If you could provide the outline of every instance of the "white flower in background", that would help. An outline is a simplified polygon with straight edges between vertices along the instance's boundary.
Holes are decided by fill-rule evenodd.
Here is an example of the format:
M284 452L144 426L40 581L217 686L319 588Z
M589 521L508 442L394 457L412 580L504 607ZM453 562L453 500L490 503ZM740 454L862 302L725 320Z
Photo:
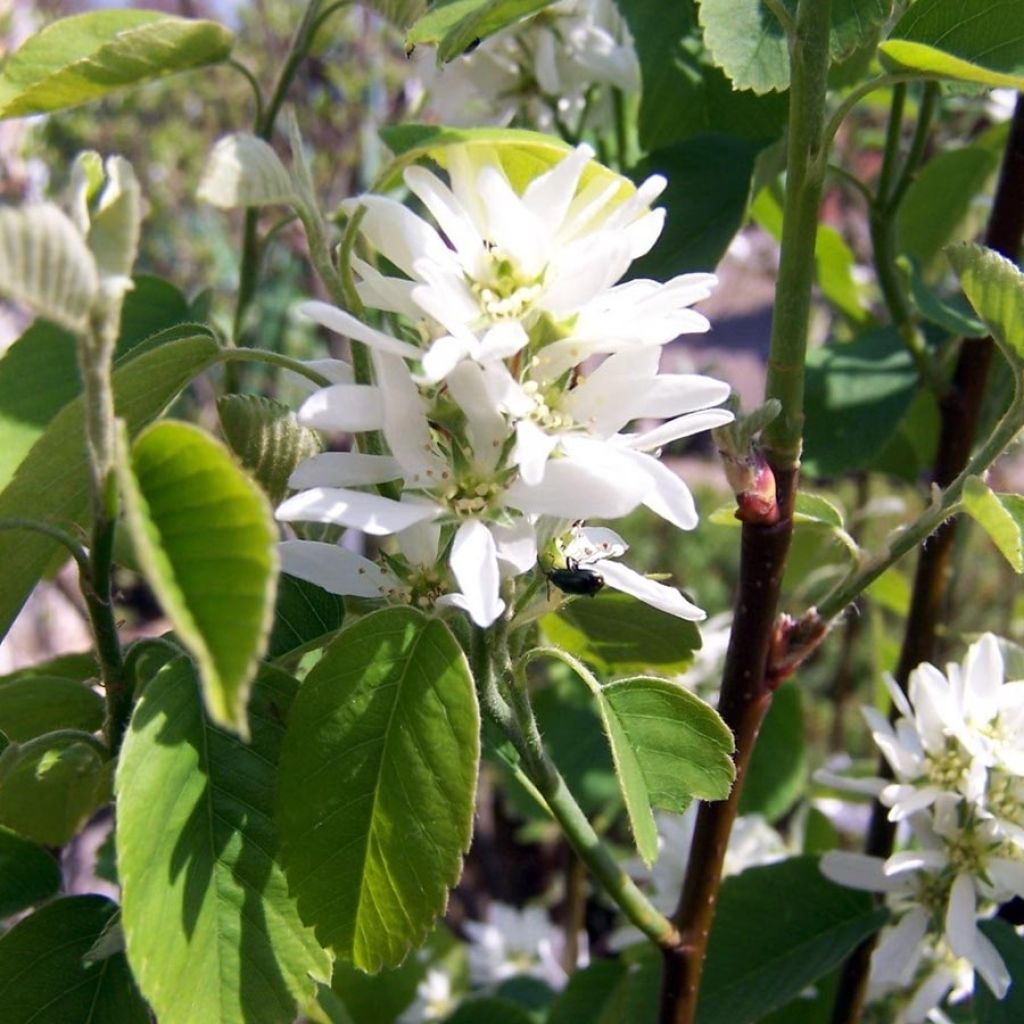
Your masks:
M458 1001L452 987L452 980L448 972L435 968L428 968L426 975L417 987L415 999L402 1013L397 1019L396 1024L425 1024L446 1019L455 1009Z
M557 122L570 123L577 134L585 125L601 127L610 124L614 109L605 88L594 103L593 86L610 86L628 93L640 89L639 66L632 40L612 0L562 0L533 17L484 40L476 49L439 69L434 64L434 51L424 50L419 70L428 97L424 117L446 124L471 125L517 121L544 130L552 130Z
M564 938L561 929L552 922L545 911L536 907L520 909L495 901L489 906L486 922L467 921L463 927L469 939L468 954L471 981L476 985L491 986L514 976L527 975L541 979L557 990L563 987L568 978L560 958ZM585 952L581 958L581 966L586 964ZM581 950L585 949L585 943L581 943Z

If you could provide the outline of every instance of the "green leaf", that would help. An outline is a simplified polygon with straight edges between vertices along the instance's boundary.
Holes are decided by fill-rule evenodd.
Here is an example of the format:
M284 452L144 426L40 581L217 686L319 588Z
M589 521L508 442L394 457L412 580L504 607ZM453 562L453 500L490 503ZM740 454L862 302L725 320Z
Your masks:
M1016 0L917 0L901 17L879 49L886 62L895 68L993 87L1024 89L1024 7Z
M806 434L803 461L809 475L832 476L863 467L874 458L893 434L910 405L919 384L918 373L909 354L894 329L886 327L868 330L850 342L836 343L812 350L808 355L806 381Z
M223 138L216 144L207 161L197 191L197 198L220 208L253 207L276 204L293 204L297 198L297 191L289 173L275 151L265 140L247 133L237 133Z
M512 1001L494 996L485 996L465 1000L453 1013L444 1019L445 1024L537 1024L534 1016L525 1008Z
M45 660L7 674L0 676L0 685L17 680L42 676L63 678L81 682L97 677L98 667L94 653L90 651L85 652L67 654Z
M323 450L323 443L318 432L300 425L294 413L285 404L259 396L230 394L217 399L217 411L225 438L245 469L249 471L274 505L281 502L287 494L289 476L301 462Z
M324 642L341 628L345 611L343 599L307 581L282 573L279 577L272 632L268 643L267 658L274 660L309 650Z
M314 926L322 943L370 973L398 963L426 937L460 872L462 855L469 845L480 742L476 691L463 652L444 624L406 607L376 611L340 634L307 676L291 711L278 785L278 815L286 870L303 919Z
M427 0L359 0L361 5L375 11L386 20L400 29L407 29L427 12Z
M96 11L65 18L48 25L27 40L5 63L0 78L0 118L47 112L77 106L124 87L227 59L232 43L232 34L218 23L169 16L152 11L124 9Z
M610 960L595 960L587 968L572 973L565 988L556 1000L549 1015L547 1024L578 1024L585 1021L589 1024L618 1024L625 1019L621 1011L621 1000L623 984L628 972L627 965L620 959Z
M112 763L101 754L98 742L88 733L62 730L34 738L24 743L12 742L0 755L0 822L22 835L48 846L62 846L80 830L96 810L109 800Z
M606 591L593 598L577 599L567 604L558 612L544 617L542 627L552 642L592 665L602 673L640 671L655 667L667 673L684 670L692 661L693 652L701 647L700 633L696 624L676 618L623 594Z
M40 318L34 322L0 359L0 490L10 481L16 468L56 414L81 392L81 384L73 335L54 324ZM128 292L122 305L117 359L125 359L137 344L161 330L189 320L187 302L178 290L159 278L144 275L134 278L134 288ZM25 387L26 380L32 380L32 387Z
M11 740L22 741L62 728L69 728L89 732L97 731L103 723L104 705L102 697L88 686L72 678L41 676L23 677L0 684L0 728Z
M978 476L972 476L966 481L963 491L963 508L985 531L1017 573L1024 573L1024 496L1013 494L996 494ZM0 717L0 728L5 726Z
M0 921L21 912L57 894L62 882L60 867L55 857L45 849L5 828L0 828Z
M965 293L972 306L986 324L1009 362L1019 372L1024 365L1024 274L1011 262L993 250L970 244L963 244L948 250L950 261L959 276Z
M655 173L664 174L668 183L661 199L668 212L664 231L652 251L632 264L631 276L664 279L689 270L711 270L716 266L744 222L749 199L756 157L766 144L766 140L747 140L725 135L703 134L689 138L651 154L630 172L635 181L641 181Z
M909 610L911 595L911 588L909 580L899 569L892 567L881 574L866 590L867 595L882 607L900 616L906 616Z
M667 4L659 0L618 0L617 6L633 37L641 67L642 87L638 126L640 145L647 151L659 150L691 136L714 131L727 124L730 136L751 139L776 139L782 134L787 118L786 98L778 93L762 96L734 90L723 72L712 64L702 43L696 17L696 6L691 1Z
M911 258L926 272L944 246L973 233L971 222L978 194L984 190L998 169L1000 154L985 146L975 145L945 152L928 161L913 182L898 210L896 220L897 250Z
M875 909L870 895L833 884L820 873L817 857L801 856L768 866L751 868L724 881L712 930L697 1016L697 1024L751 1024L787 1002L835 968L863 939L880 929L889 912Z
M707 800L720 800L728 796L735 774L731 753L734 749L733 735L714 709L696 696L670 680L640 676L616 681L603 686L584 674L583 679L591 689L601 715L633 833L641 856L650 865L657 857L657 831L652 810L656 808L679 813L685 810L694 796Z
M787 41L782 25L761 0L700 0L700 23L704 29L705 43L718 65L725 71L737 89L749 89L757 93L783 90L789 87L790 65ZM830 19L829 51L833 61L842 61L871 40L880 25L884 24L892 11L892 0L833 0ZM796 0L782 0L792 16L796 14Z
M956 337L980 338L988 335L988 330L984 323L974 314L964 296L960 294L948 297L941 297L926 284L916 266L911 266L908 276L911 298L922 317Z
M979 922L979 928L992 943L1002 958L1010 974L1012 985L1002 1000L996 999L981 975L975 972L973 1005L976 1024L1016 1024L1024 1018L1024 941L1006 921L995 919Z
M117 954L89 964L84 959L117 912L117 904L99 895L71 896L52 902L18 923L0 939L0 1001L7 1024L150 1024L149 1012L135 985L123 954Z
M130 163L121 157L110 157L105 166L106 184L91 215L86 239L101 279L122 279L128 283L137 253L143 209L143 203L140 186Z
M530 15L552 5L557 0L438 0L429 11L412 26L406 37L406 50L422 43L438 44L438 63L445 63L459 56L481 41Z
M775 694L760 731L746 775L740 801L739 814L761 814L770 822L776 821L789 811L802 793L809 772L801 694L795 685L783 685Z
M272 808L278 758L296 682L285 673L264 667L254 685L248 711L250 745L218 727L206 717L192 663L181 657L162 669L145 687L124 742L117 774L117 832L118 872L123 891L123 923L129 960L141 987L162 1024L215 1021L219 1024L274 1024L294 1018L296 1001L302 1004L314 993L313 979L327 980L330 962L299 918L278 859Z
M100 288L95 261L84 240L70 219L55 204L41 203L16 208L10 207L0 208L0 293L72 332L81 332L86 328L90 310Z
M0 495L0 517L20 517L51 521L64 526L74 522L84 527L89 523L89 483L83 436L82 402L80 397L61 410L20 465L12 481ZM191 379L218 360L220 350L209 335L198 335L162 345L127 362L113 373L116 408L132 435L161 413ZM6 632L27 596L55 554L57 543L41 535L3 529L0 533L0 563L5 568L0 581L0 636Z
M145 431L133 445L130 467L122 462L120 473L126 518L140 563L181 641L196 658L208 710L215 723L244 732L248 688L268 639L273 612L277 570L276 529L266 498L233 462L227 450L199 429L183 422L162 421Z

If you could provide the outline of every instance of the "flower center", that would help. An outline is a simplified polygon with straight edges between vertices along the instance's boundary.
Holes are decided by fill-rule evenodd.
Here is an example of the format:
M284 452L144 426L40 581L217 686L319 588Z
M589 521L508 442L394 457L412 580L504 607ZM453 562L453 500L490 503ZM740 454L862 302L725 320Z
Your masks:
M473 518L486 511L502 492L501 486L496 482L469 476L455 481L441 496L450 509L460 518Z
M943 789L955 790L967 776L970 765L970 758L955 740L947 744L946 749L937 754L928 756L926 760L926 775L933 784Z
M523 384L523 390L532 401L533 405L528 415L529 419L546 432L557 433L566 431L574 426L574 420L570 414L556 410L555 406L562 394L558 389L553 387L543 391L536 381L528 381Z
M518 266L512 255L492 243L487 243L487 255L483 272L479 279L470 282L470 287L477 300L484 315L493 320L519 319L528 312L543 290L543 272L532 277L527 276Z

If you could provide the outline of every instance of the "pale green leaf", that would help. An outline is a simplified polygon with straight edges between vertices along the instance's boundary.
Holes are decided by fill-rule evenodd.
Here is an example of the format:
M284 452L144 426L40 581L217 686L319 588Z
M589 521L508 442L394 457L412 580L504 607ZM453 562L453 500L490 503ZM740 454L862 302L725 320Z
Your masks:
M407 29L427 12L428 5L427 0L359 0L361 5L375 11L386 20L400 29Z
M115 954L99 962L86 963L84 959L118 910L115 902L96 894L57 899L26 918L0 938L0 1004L3 1008L3 1024L149 1024L150 1014L136 987L123 954Z
M181 657L165 667L145 687L124 742L117 774L117 847L127 953L137 980L162 1024L278 1024L296 1017L296 1000L303 1004L314 992L313 979L328 980L330 962L299 918L279 864L272 808L278 756L296 683L283 672L265 667L253 687L248 712L250 745L214 725L206 716L191 662Z
M5 828L0 827L0 921L58 894L62 881L61 871L57 859L47 850Z
M956 337L982 338L988 335L988 328L973 312L963 295L959 294L947 297L939 295L926 284L916 267L912 265L908 268L904 265L912 299L922 317Z
M665 672L682 671L692 662L693 652L701 648L700 632L696 624L679 619L623 594L606 590L595 597L573 600L557 612L544 617L542 627L552 641L603 672L628 672L656 668Z
M1017 0L916 0L901 17L879 49L890 65L930 76L937 76L994 87L1024 88L1024 6Z
M0 729L12 740L23 741L62 728L70 728L90 732L98 730L102 724L104 716L104 703L101 696L84 683L68 678L41 675L17 678L5 683L0 682Z
M287 169L270 145L262 139L250 134L240 133L222 138L216 145L208 158L197 192L199 199L221 208L252 207L274 204L290 204L296 200L296 188Z
M96 740L89 733L61 730L21 743L12 742L0 755L0 823L27 837L48 846L62 846L80 830L96 810L109 800L112 763L105 759Z
M85 453L81 397L63 407L22 462L11 482L0 495L0 517L24 517L52 521L65 527L72 522L87 527L90 517L88 471ZM220 349L208 334L172 341L129 360L113 373L116 408L132 435L160 414L192 378L219 360ZM0 531L0 563L5 568L0 578L0 636L6 632L26 597L55 554L57 543L39 534L7 530Z
M173 17L153 11L124 9L95 11L58 20L29 38L6 62L0 75L0 118L52 111L80 105L118 89L177 72L224 60L231 50L232 34L216 22Z
M978 476L972 476L966 481L963 491L963 508L985 531L1017 573L1024 573L1024 497L1012 494L996 494ZM4 725L0 719L0 729Z
M1008 360L1018 373L1024 368L1024 274L1009 260L992 250L971 244L964 244L948 249L949 258L960 278L962 287L972 306L986 324Z
M143 203L140 186L130 163L121 157L111 157L106 164L107 182L92 213L87 238L88 245L101 278L123 279L125 286L130 287L130 277L138 248L143 208Z
M278 784L278 818L285 866L304 921L313 925L321 942L365 972L396 965L427 936L460 872L462 855L469 845L480 742L476 695L465 655L444 624L408 608L393 607L368 616L341 633L306 677L290 713Z
M259 396L232 394L217 399L217 410L224 436L244 468L248 470L267 495L272 504L279 504L287 494L289 476L301 462L323 450L323 443L318 432L302 426L290 408L282 403Z
M15 208L0 208L0 293L73 332L81 332L86 328L90 310L98 292L99 282L95 262L84 240L68 217L57 207L48 202Z
M867 595L882 607L900 616L906 616L909 609L911 597L911 587L907 578L899 569L892 567L884 572L872 582L866 591Z
M484 39L553 4L557 0L439 0L410 29L406 38L406 49L425 43L438 45L438 62L444 63L457 57Z
M844 529L844 521L842 512L833 502L823 496L808 492L802 491L796 496L794 521L807 523L816 522L840 530Z
M214 722L244 732L247 691L268 639L272 619L277 570L276 529L266 498L217 442L195 426L164 420L145 431L132 447L130 468L123 459L120 473L126 518L140 563L180 639L197 660L207 706Z

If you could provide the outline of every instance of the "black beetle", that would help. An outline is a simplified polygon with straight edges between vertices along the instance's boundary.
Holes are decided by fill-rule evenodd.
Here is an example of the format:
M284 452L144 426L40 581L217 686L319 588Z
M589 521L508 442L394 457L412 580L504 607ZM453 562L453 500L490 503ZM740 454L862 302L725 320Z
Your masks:
M557 568L549 570L546 574L549 581L564 593L572 595L580 595L594 597L602 589L605 584L604 578L594 570L586 568L581 568L575 559L566 558L566 568Z

